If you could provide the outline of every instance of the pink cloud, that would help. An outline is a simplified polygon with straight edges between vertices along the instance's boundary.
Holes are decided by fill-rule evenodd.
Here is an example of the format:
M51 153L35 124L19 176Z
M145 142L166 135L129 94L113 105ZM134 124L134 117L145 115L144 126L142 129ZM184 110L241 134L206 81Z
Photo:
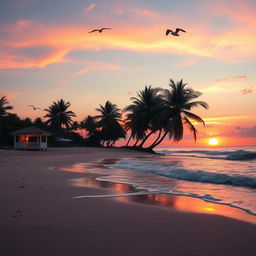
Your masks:
M88 13L92 11L96 6L96 5L97 4L93 3L89 5L83 10L84 13Z
M253 91L253 87L251 87L249 88L241 89L240 91L243 95L252 93Z
M245 75L241 75L243 76L236 76L232 79L237 80L241 80L249 78Z
M226 82L238 80L245 80L249 78L245 75L242 75L238 76L225 78L221 78L214 80L217 82Z
M136 9L129 9L126 11L141 17L142 16L146 17L155 18L161 15L159 15L159 14L150 10L146 9L138 9L134 8Z
M120 66L114 65L108 63L100 62L85 62L83 63L87 66L84 68L83 68L77 72L73 73L72 76L72 77L76 77L87 73L90 72L98 70L120 70L121 68Z
M241 26L245 25L242 23L254 23L255 25L255 6L248 1L244 0L235 0L232 5L228 2L223 1L223 2L219 1L217 2L211 1L213 2L208 3L208 11L209 11L214 14L219 16L224 15L229 17L233 22L237 22L240 23L240 27Z
M16 23L19 27L24 28L28 27L30 25L34 22L30 20L18 20Z

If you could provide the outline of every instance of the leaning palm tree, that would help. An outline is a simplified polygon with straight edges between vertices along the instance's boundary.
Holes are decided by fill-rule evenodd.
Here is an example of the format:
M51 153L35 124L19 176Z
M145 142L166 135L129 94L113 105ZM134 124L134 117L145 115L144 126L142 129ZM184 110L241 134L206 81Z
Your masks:
M144 90L138 92L136 97L131 97L132 103L123 110L128 112L125 122L128 129L130 126L131 137L136 139L135 146L140 139L141 141L139 147L142 147L143 145L149 137L151 135L156 131L155 126L153 125L155 118L161 109L163 105L163 103L159 88L153 88L150 86L145 86Z
M159 120L164 123L164 134L160 137L155 140L149 148L153 149L155 147L161 143L168 133L171 139L175 142L180 141L183 137L184 130L184 126L188 128L193 134L195 142L197 138L197 131L195 127L191 121L204 124L203 119L194 113L190 112L192 108L198 107L200 106L206 109L208 108L208 103L201 101L192 101L203 94L185 86L188 86L182 80L176 83L170 78L170 89L164 90L163 98L165 106L163 110L159 115Z
M13 106L7 104L9 104L9 103L6 96L2 96L0 99L0 117L3 117L10 114L8 111L8 110L12 110L13 108Z
M142 124L142 120L136 117L133 113L130 113L126 115L125 123L124 124L124 128L126 132L130 131L130 135L126 145L127 148L129 144L131 139L135 139L135 144L133 145L134 147L137 146L138 142L143 139L144 139L146 135L145 124Z
M100 105L101 106L95 110L99 112L99 115L95 116L98 121L98 127L100 131L101 137L102 141L103 139L103 145L105 141L106 142L106 146L114 145L115 141L119 139L120 138L125 138L125 132L123 128L120 123L121 121L121 111L117 106L116 104L113 104L109 101L107 101L104 106Z
M71 104L70 102L66 102L62 99L56 102L52 102L54 103L47 109L43 109L48 113L43 117L48 118L45 123L50 125L53 129L55 132L59 132L61 129L62 128L66 128L64 129L68 130L72 123L72 117L76 117L75 113L72 111L68 110Z

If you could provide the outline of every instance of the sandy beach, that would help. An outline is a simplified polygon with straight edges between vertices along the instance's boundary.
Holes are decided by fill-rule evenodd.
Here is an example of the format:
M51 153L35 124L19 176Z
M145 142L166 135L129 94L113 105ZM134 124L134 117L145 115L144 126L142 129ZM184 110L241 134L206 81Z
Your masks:
M0 203L1 207L0 216L0 255L6 256L13 255L39 256L44 255L87 255L91 256L116 255L187 255L233 255L254 255L255 249L256 225L251 223L218 215L176 210L150 204L142 204L130 202L126 203L110 198L95 198L75 200L73 196L84 195L99 195L112 193L111 188L79 187L70 185L70 179L83 177L83 173L65 172L56 169L60 167L70 166L77 163L92 163L105 159L120 159L126 157L150 156L150 154L122 149L80 148L50 148L47 152L29 151L0 150ZM237 209L226 206L221 206L234 215L238 213ZM188 204L191 205L198 200L202 204L209 205L201 200L186 198Z

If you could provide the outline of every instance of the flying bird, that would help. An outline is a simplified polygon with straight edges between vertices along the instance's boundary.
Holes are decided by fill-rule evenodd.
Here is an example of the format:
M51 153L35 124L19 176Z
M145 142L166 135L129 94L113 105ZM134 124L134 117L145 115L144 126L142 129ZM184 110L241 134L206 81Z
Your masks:
M41 109L42 108L36 107L33 105L27 105L30 106L34 109L33 110L39 109L40 111Z
M174 31L170 29L167 29L166 31L166 35L167 37L170 32L171 34L171 35L175 36L179 36L179 32L182 31L182 32L186 32L186 31L180 28L176 28L176 30Z
M103 28L99 29L95 29L87 33L99 32L100 33L104 32L102 31L104 30L111 30L111 28Z

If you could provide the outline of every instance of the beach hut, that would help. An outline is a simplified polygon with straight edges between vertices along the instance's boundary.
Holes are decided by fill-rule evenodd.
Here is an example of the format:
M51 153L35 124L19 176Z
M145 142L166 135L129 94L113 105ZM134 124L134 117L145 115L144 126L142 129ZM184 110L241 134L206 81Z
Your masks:
M43 150L47 150L47 137L50 136L50 133L44 131L33 126L25 128L13 132L10 134L14 136L14 149L22 149L27 150L25 149Z

